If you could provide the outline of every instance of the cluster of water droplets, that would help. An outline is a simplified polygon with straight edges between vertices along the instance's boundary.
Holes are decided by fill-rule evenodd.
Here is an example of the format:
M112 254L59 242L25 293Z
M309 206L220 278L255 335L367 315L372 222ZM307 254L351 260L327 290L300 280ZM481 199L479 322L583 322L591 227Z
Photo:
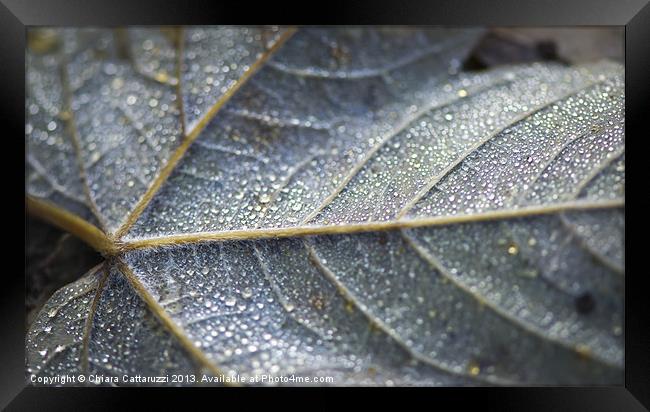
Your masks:
M252 242L221 242L143 249L121 255L145 290L136 293L120 271L112 266L89 329L88 370L113 375L125 373L189 373L207 367L195 357L196 349L225 374L335 376L335 383L401 384L544 383L619 382L623 355L622 336L622 237L624 221L619 209L380 233ZM616 64L600 64L579 68L537 65L456 77L459 56L465 55L473 35L440 31L310 30L298 35L229 102L197 138L126 238L314 224L328 225L391 220L413 207L408 218L443 216L578 199L620 199L624 189L622 69ZM115 39L100 32L87 32L91 46L78 53L65 41L69 86L34 70L27 74L36 91L28 102L27 136L35 147L55 146L61 163L54 177L67 176L71 147L58 132L64 128L63 89L68 86L91 194L113 229L127 215L181 140L181 115L174 85L174 50L167 35L132 31L135 66L124 61ZM193 28L185 31L181 73L181 93L189 131L280 36L281 29ZM57 293L41 313L28 336L28 372L78 371L84 361L81 342L99 275L91 275ZM163 325L141 298L148 293L174 325ZM46 59L39 63L52 68L61 63ZM52 94L42 93L43 85L51 85ZM325 47L303 48L317 41Z
M88 316L101 274L93 271L72 284L56 292L52 297L43 307L31 326L27 338L26 356L28 380L32 382L31 375L46 377L53 377L64 375L75 377L84 372L82 368L83 350L83 340L87 324Z
M213 27L185 29L183 56L181 70L182 74L183 96L187 130L193 129L199 120L222 96L228 92L237 84L239 80L263 54L277 42L281 33L280 28Z
M92 375L114 377L123 385L122 379L124 375L154 377L159 376L196 374L200 367L178 341L160 322L122 274L114 267L109 269L109 274L98 301L90 331L88 353L88 373ZM170 380L164 384L179 385ZM154 382L149 384L158 386Z
M59 72L61 56L49 50L38 54L27 54L26 88L26 115L25 134L27 153L26 189L31 196L47 200L90 221L95 221L84 197L83 182L80 176L70 130L70 113L65 100L62 79ZM57 38L56 32L51 35Z
M436 183L423 199L415 205L408 217L438 216L475 213L484 211L528 205L539 205L574 200L577 196L581 182L624 147L623 119L624 101L622 94L613 94L612 90L622 91L622 76L610 66L595 68L592 76L578 76L577 84L571 86L582 90L565 98L552 101L566 93L566 89L548 94L539 110L489 139L479 141L480 145L455 166ZM548 89L552 83L542 83ZM524 101L535 101L527 96Z
M182 140L179 108L174 87L157 83L138 74L129 63L118 60L108 60L101 63L90 78L73 91L72 108L75 118L81 153L92 197L109 224L109 230L114 230L130 212ZM73 68L77 65L86 65L85 61L74 60L68 66Z
M450 61L467 53L473 37L466 33L455 33L436 51L415 59L409 59L379 75L350 78L342 76L316 76L299 70L308 60L313 67L329 70L329 62L337 56L329 47L304 49L301 45L316 37L326 44L335 44L350 51L347 66L360 67L371 63L360 50L364 47L383 48L375 54L386 64L396 55L408 53L401 49L403 38L396 35L391 40L368 33L371 43L358 43L354 34L332 32L321 38L322 31L313 29L297 33L228 103L200 135L128 235L132 237L199 231L288 226L298 225L344 182L347 177L397 124L404 121L425 105L441 105L460 98L458 92L486 80L482 76L446 83ZM427 35L411 32L407 34L432 47L440 31L433 30ZM274 63L282 62L284 69L279 69Z

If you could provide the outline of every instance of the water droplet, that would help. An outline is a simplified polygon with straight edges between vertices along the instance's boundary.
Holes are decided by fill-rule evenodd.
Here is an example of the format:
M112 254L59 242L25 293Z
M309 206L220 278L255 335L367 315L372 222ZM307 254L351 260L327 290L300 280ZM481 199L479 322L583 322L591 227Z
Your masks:
M111 87L116 90L118 90L122 88L124 84L124 82L122 78L116 77L118 78L113 79L113 80L111 83Z
M475 362L474 363L473 361L468 364L468 372L471 376L475 376L479 375L480 371L480 369L479 365Z

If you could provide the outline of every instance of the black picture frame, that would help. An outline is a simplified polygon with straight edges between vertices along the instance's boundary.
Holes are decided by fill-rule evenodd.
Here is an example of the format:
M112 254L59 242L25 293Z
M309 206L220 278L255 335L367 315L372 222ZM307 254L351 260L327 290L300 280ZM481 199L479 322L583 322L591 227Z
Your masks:
M24 69L25 31L27 26L94 26L249 23L253 20L291 25L318 24L372 24L482 26L573 26L610 25L625 26L626 78L626 141L642 146L643 128L648 113L646 104L650 92L650 9L649 0L518 0L480 1L460 0L378 4L371 2L337 5L330 1L319 5L325 10L307 7L300 11L291 5L294 15L290 17L289 8L271 4L262 9L255 5L257 17L251 18L252 6L237 15L237 21L228 21L225 16L234 16L235 2L180 1L22 0L0 0L0 77L2 84L0 95L3 122L13 127L4 136L5 141L23 142L24 124ZM626 277L625 343L625 387L452 388L431 388L427 402L453 402L454 406L475 405L502 410L536 410L633 411L650 409L650 340L648 320L649 307L643 282L644 272L628 270L632 275ZM0 377L0 406L12 410L60 409L81 410L130 405L122 390L109 390L94 388L47 388L26 386L24 366L24 283L19 271L6 269L0 292ZM648 223L642 218L644 209L650 208L650 199L643 188L645 168L642 150L629 150L627 154L627 185L638 183L639 188L626 191L626 197L639 197L631 201L626 198L626 228L646 234ZM15 160L17 165L3 161L7 183L15 183L17 197L24 196L24 177L17 176L23 168L19 154L25 145L17 142L16 154L4 153L0 159ZM329 394L330 389L318 388L318 392L297 390L310 399L307 408L338 404ZM632 242L628 233L626 244L626 266L630 269L632 251L642 252L643 242ZM422 396L422 391L401 387L399 398ZM395 396L395 392L371 390L371 397ZM244 401L241 390L227 390L219 394L224 397L226 391L234 392L240 401ZM20 201L10 200L16 212L25 214L25 207L19 212ZM279 389L281 396L295 396L296 392ZM160 402L169 399L156 389L156 396ZM16 236L20 229L9 231ZM14 255L6 252L8 260Z

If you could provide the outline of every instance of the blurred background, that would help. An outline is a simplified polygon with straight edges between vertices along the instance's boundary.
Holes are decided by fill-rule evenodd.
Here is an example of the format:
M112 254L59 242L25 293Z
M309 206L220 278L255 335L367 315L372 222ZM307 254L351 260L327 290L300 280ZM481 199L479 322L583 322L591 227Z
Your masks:
M553 61L572 64L599 60L605 58L624 63L624 27L581 27L579 28L497 28L489 29L475 48L465 63L466 69L482 69L504 64L523 63L538 61Z

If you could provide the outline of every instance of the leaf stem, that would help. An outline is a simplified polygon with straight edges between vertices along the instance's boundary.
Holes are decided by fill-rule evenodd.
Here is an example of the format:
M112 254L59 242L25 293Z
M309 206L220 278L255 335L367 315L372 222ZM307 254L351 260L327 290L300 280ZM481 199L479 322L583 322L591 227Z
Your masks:
M111 239L101 230L94 225L76 215L58 207L49 202L37 199L28 195L26 199L27 212L74 235L86 243L105 256L113 255L118 252L115 242Z
M248 240L316 235L326 235L347 234L376 231L467 223L559 213L566 211L616 208L624 206L624 200L620 199L602 201L573 201L548 205L524 207L514 209L490 211L474 214L463 214L447 216L440 216L377 222L368 222L337 225L287 227L264 229L227 230L212 232L201 232L145 238L122 242L118 246L122 251L160 246L199 242L204 241Z

